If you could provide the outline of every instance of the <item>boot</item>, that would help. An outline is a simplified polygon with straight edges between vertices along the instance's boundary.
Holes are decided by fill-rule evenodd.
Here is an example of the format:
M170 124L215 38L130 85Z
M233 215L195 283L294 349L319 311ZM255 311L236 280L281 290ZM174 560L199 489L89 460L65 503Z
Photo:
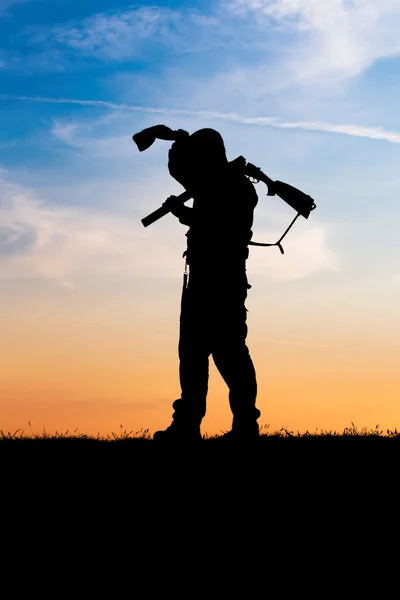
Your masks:
M258 422L254 421L252 422L234 423L231 430L222 436L222 439L235 443L243 443L254 442L260 439L260 435L259 431L259 427Z
M189 445L197 444L202 441L202 436L200 430L200 425L194 425L183 421L173 420L170 426L163 430L156 431L153 436L153 440L158 443L170 445L180 444Z

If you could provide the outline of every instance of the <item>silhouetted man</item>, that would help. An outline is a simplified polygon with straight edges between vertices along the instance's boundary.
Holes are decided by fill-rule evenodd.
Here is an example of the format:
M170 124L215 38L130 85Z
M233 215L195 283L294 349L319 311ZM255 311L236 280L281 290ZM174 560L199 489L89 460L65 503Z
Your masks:
M249 286L246 275L246 260L248 256L248 244L252 236L253 212L258 200L254 186L234 162L228 163L222 137L214 129L202 129L190 135L182 136L174 142L169 153L169 168L171 175L181 183L193 198L193 207L187 207L174 196L169 197L164 205L188 228L186 258L189 269L188 281L182 292L179 347L181 398L173 403L172 423L166 430L154 432L154 440L165 442L201 440L200 425L206 413L210 354L229 389L229 401L233 416L232 429L226 435L232 439L250 440L259 437L258 419L261 413L256 407L257 386L255 370L246 343L247 330L245 302Z

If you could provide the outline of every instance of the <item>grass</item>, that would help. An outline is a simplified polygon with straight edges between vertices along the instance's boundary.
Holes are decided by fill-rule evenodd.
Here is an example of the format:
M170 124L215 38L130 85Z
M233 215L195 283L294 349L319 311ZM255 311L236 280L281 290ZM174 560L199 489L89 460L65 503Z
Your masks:
M274 431L269 431L269 425L260 426L260 442L266 443L276 440L313 440L317 441L336 440L374 440L379 439L400 441L400 434L397 430L381 429L379 425L369 429L365 427L359 428L352 422L350 427L346 427L341 433L335 430L317 430L313 432L295 432L284 427ZM152 434L149 429L131 430L124 429L121 424L119 433L113 432L106 435L100 435L100 433L96 436L80 433L78 429L71 431L48 433L44 427L43 433L34 433L29 422L31 431L27 434L24 429L19 429L13 432L0 430L0 442L33 441L54 441L58 440L69 441L81 441L114 443L131 441L152 442ZM225 431L220 434L209 436L206 432L203 436L204 443L214 442L221 439Z
M18 473L41 472L55 472L52 465L56 464L56 472L73 469L76 477L85 473L107 473L111 479L119 472L121 479L126 479L126 473L134 472L136 477L146 482L151 473L155 479L164 477L173 465L177 475L181 474L181 480L196 473L218 478L241 468L270 476L274 471L279 480L281 471L296 477L300 474L318 477L323 473L333 469L342 472L372 472L388 468L393 461L400 465L400 433L396 430L384 430L378 426L371 429L365 427L359 428L353 423L341 432L334 430L295 432L283 427L272 432L268 425L261 427L260 438L255 444L232 445L223 439L223 435L203 436L203 442L197 447L161 447L154 442L149 429L127 430L121 426L118 432L94 436L81 433L77 430L51 433L45 430L41 433L19 429L13 432L0 431L0 464Z
M317 464L322 462L326 465L339 464L344 471L358 460L358 468L364 463L368 468L376 462L384 460L388 465L392 458L400 463L400 435L397 429L384 431L377 425L374 429L360 428L352 424L340 432L333 430L321 430L313 432L294 432L284 427L273 432L267 425L262 427L259 441L255 444L234 446L223 440L223 435L203 436L203 442L196 448L187 447L167 448L158 446L153 440L149 429L127 430L120 426L120 430L106 435L87 435L77 430L51 433L44 430L40 433L19 429L13 432L0 430L0 464L24 472L29 464L37 470L46 470L51 463L73 466L77 475L89 466L92 471L106 469L121 473L121 477L134 466L137 476L146 477L149 472L161 474L173 464L187 474L187 462L192 460L193 473L197 469L211 473L221 473L237 466L240 461L261 471L282 470L297 468L303 470L305 464L310 472L321 469Z
M26 434L24 429L19 429L13 432L0 430L0 442L4 441L53 440L86 440L102 442L115 442L129 440L150 440L152 437L148 429L141 429L135 432L132 429L131 431L123 430L121 424L119 433L112 432L111 434L93 436L79 432L78 428L71 432L68 430L61 432L48 433L44 427L43 433L36 433L32 431Z
M59 501L65 503L66 493L81 498L94 495L93 503L108 494L108 503L141 502L144 515L156 496L158 503L174 494L177 502L192 490L214 497L237 494L236 486L247 493L251 487L258 498L263 488L267 489L266 499L280 497L284 505L291 498L308 498L321 497L322 489L329 489L329 499L334 492L344 496L362 491L365 497L394 483L400 463L400 433L396 430L384 430L378 426L370 429L352 424L342 431L328 430L296 432L284 427L273 432L268 426L262 427L260 439L256 444L235 446L224 441L222 435L206 436L197 448L178 447L166 448L156 445L149 429L127 430L121 426L118 432L94 436L81 433L77 430L51 433L44 430L40 433L19 429L13 432L0 430L0 459L2 488L22 499L28 490L31 498L50 497L61 487L63 492L57 492Z
M272 432L268 426L262 427L260 438L256 444L232 445L223 440L221 435L203 436L203 442L196 448L186 447L166 448L156 445L149 429L127 430L121 426L119 431L104 435L90 436L77 430L51 433L45 430L41 433L20 429L11 433L0 430L0 462L4 482L6 470L23 485L24 480L41 478L45 490L52 485L48 482L57 478L61 485L76 486L75 480L81 479L86 490L90 480L94 489L106 485L117 490L128 487L142 489L145 498L149 491L160 485L161 492L186 485L189 480L200 481L206 490L218 490L223 483L229 487L236 482L250 479L271 487L276 493L290 487L304 490L304 482L308 480L308 495L324 480L336 483L338 491L345 487L350 490L359 486L361 481L368 481L371 490L384 481L392 481L400 463L400 433L396 430L383 430L378 425L374 428L358 427L353 423L342 431L328 430L296 432L284 427Z
M157 540L167 523L173 530L167 544L174 540L178 529L202 540L224 542L220 527L241 527L259 537L263 524L267 541L274 530L273 550L282 531L286 531L287 540L300 522L307 528L307 535L318 535L314 546L319 547L322 539L331 544L329 535L335 535L336 529L332 523L363 520L367 511L371 519L390 517L394 522L397 518L397 481L400 462L400 433L396 430L357 428L353 423L341 432L329 430L294 432L284 427L273 432L268 426L262 428L259 442L251 446L232 446L221 441L221 436L206 436L198 449L176 448L165 449L154 443L149 429L127 430L121 426L117 433L93 436L75 431L37 433L20 429L13 432L0 431L0 477L3 520L13 525L24 522L24 536L30 533L33 522L37 539L47 536L48 547L69 547L71 556L81 547L83 536L91 552L98 547L104 530L111 530L114 541L108 548L125 547L129 527L131 548L140 549L145 539ZM394 500L396 504L395 514L390 507ZM90 538L88 533L89 525L93 528Z

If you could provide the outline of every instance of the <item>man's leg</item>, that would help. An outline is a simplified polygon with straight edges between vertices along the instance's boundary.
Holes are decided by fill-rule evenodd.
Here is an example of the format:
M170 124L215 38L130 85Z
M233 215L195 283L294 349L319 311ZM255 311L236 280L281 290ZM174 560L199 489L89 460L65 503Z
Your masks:
M243 427L251 427L255 429L256 422L261 413L256 407L257 387L256 375L253 363L246 345L242 344L240 347L226 346L222 345L218 346L212 354L216 366L227 385L229 389L229 401L233 416L233 421L232 425L234 428Z
M179 357L179 372L181 388L181 398L173 402L172 424L164 431L154 433L154 440L168 437L201 439L200 430L201 422L206 412L206 399L208 388L209 367L208 324L205 307L198 295L188 288L183 294L180 321L180 332L178 349Z
M212 355L217 368L225 381L229 389L229 401L233 416L232 431L258 437L259 429L257 421L261 413L256 407L257 387L256 372L246 343L247 331L246 317L247 313L244 303L240 301L240 296L237 302L228 299L223 311L219 310L214 316L215 327L213 340Z

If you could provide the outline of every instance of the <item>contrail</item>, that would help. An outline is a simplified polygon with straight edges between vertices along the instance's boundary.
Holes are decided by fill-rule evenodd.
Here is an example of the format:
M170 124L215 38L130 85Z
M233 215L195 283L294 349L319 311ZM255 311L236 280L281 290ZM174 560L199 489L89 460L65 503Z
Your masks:
M360 137L386 141L392 143L400 143L400 132L386 130L380 127L370 127L351 124L333 124L315 121L284 121L275 117L247 116L236 113L223 113L212 111L191 110L167 108L157 108L98 100L81 100L77 99L11 95L0 95L0 100L8 100L25 101L41 103L68 104L106 108L114 110L144 112L142 113L182 115L222 120L238 123L287 129L296 129L309 130L333 133L339 133L355 137Z

